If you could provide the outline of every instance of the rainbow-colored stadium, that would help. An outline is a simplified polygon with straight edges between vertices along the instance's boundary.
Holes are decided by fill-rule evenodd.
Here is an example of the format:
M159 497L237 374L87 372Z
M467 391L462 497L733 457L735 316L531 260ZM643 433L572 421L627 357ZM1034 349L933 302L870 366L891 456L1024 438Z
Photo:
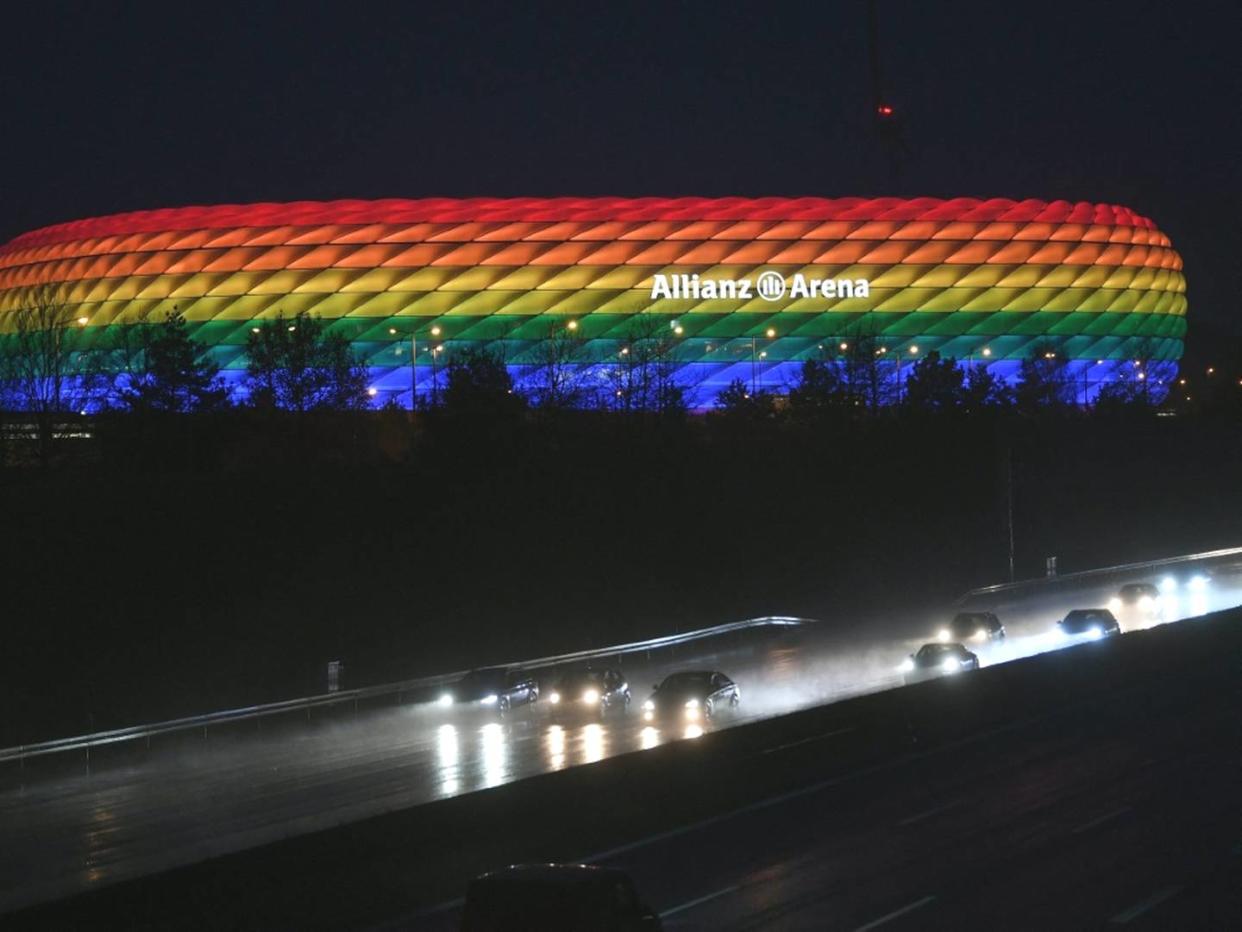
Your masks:
M1151 221L1123 207L1087 203L933 198L492 198L309 202L155 210L77 221L29 232L0 247L0 332L38 289L54 288L84 324L81 347L105 346L111 329L181 311L232 383L241 386L248 334L256 320L310 311L347 336L369 372L377 401L411 402L411 336L418 355L413 378L421 398L442 375L444 353L480 344L501 355L521 386L545 363L548 342L571 327L579 346L573 362L583 377L604 379L641 325L674 333L674 377L700 406L736 378L780 391L794 381L803 359L825 356L865 331L894 359L908 360L931 350L1014 380L1021 361L1037 348L1052 347L1084 399L1140 361L1154 388L1172 381L1182 351L1187 303L1181 258ZM806 281L830 283L807 293Z

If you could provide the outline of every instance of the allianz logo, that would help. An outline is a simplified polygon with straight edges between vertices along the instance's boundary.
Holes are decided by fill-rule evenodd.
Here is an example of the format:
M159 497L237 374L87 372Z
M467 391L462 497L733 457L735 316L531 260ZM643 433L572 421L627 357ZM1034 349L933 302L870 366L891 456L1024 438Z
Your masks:
M653 277L650 298L703 300L721 298L749 300L756 296L771 302L781 300L787 296L791 299L823 297L829 299L859 297L870 296L870 281L866 279L828 278L813 278L797 273L788 280L778 272L766 270L756 278L726 279L700 278L699 274L657 274Z

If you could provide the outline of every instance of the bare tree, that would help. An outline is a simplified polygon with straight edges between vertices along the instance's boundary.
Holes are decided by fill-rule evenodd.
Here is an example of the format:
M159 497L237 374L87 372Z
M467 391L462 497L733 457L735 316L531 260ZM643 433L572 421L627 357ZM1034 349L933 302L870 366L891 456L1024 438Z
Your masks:
M875 414L885 406L897 400L899 388L895 371L898 360L889 358L889 350L879 339L877 325L865 320L860 322L846 338L841 355L841 372L843 389L849 406Z
M50 463L56 445L68 431L66 422L98 404L102 397L105 381L101 367L93 354L87 353L86 317L79 317L75 307L67 303L59 286L42 286L27 293L23 304L9 314L10 328L0 339L0 384L4 407L33 419L40 463L45 467Z
M547 338L539 342L533 351L536 361L535 369L525 381L531 400L537 408L548 410L563 410L582 406L588 399L589 393L585 375L588 358L587 344L577 328L553 323L549 327Z
M680 335L675 327L654 316L639 315L634 318L613 362L607 369L611 392L610 405L615 410L630 412L652 412L664 414L683 412L686 406L686 386L675 377L682 362Z

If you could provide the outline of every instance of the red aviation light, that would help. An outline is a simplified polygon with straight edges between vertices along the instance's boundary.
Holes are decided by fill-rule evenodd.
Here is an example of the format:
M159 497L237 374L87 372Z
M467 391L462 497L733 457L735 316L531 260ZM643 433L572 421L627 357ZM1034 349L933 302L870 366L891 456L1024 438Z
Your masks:
M881 117L890 117L894 114L894 110L892 106L887 104L880 104L877 108L877 114Z

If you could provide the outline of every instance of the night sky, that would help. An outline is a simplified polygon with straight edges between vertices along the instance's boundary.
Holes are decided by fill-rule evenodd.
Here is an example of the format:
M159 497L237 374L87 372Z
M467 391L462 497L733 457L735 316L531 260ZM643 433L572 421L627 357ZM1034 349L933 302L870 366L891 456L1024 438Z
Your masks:
M1125 204L1154 219L1184 256L1190 292L1190 337L1242 328L1242 3L879 2L885 94L900 116L910 155L894 178L874 136L865 3L694 3L538 6L524 3L381 3L31 4L5 9L5 50L0 57L1 178L0 241L32 227L101 213L202 203L440 195L960 195L1082 199Z

